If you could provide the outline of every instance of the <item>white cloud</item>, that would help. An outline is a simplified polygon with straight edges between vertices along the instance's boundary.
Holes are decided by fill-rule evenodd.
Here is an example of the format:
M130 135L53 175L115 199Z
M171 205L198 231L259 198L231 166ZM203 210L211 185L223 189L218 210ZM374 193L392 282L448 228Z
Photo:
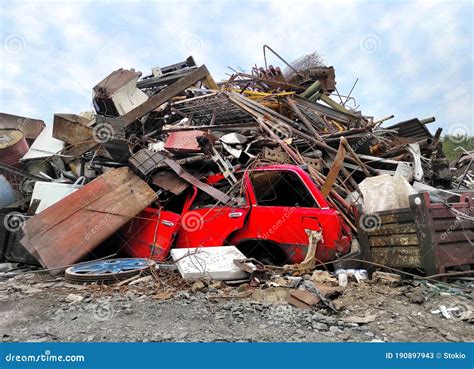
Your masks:
M207 1L134 3L126 2L57 2L1 3L2 37L18 33L25 40L23 51L10 54L4 47L0 52L1 74L1 90L0 109L22 115L34 112L44 117L67 108L77 112L90 108L92 87L110 72L121 67L134 68L148 74L153 67L184 60L191 52L199 63L205 63L217 79L225 77L227 65L248 70L254 65L263 66L262 44L268 44L289 61L316 50L322 53L328 63L336 68L338 88L342 94L347 93L357 77L360 81L353 93L365 114L381 117L395 113L396 117L405 118L426 114L438 116L439 121L461 121L466 124L472 123L472 33L469 15L473 3L405 2L382 4L374 2L338 2L302 0L297 2L280 1L240 2ZM375 51L361 49L361 40L375 35ZM268 62L285 67L278 59L270 54Z

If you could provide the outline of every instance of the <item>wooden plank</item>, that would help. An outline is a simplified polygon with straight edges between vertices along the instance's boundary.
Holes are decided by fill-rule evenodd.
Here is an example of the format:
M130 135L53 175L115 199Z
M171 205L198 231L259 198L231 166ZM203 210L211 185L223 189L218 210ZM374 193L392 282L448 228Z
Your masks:
M291 296L297 299L310 306L315 305L321 301L320 297L306 290L301 290L299 289L291 292Z
M413 217L410 211L408 210L409 211L398 212L388 213L384 215L379 212L376 214L380 217L381 223L382 225L391 224L409 223L413 223Z
M373 247L408 246L416 246L419 244L416 234L401 235L379 236L369 237L369 245Z
M367 232L370 237L378 235L383 236L395 235L412 234L416 236L416 226L410 222L405 224L395 224L383 225L379 228L369 229Z
M188 88L205 78L209 75L209 71L204 64L201 67L183 77L153 96L149 99L126 114L122 118L127 126L137 120L166 102Z
M21 241L22 245L31 253L35 253L44 267L49 268L60 268L77 262L91 251L156 199L156 194L146 183L136 176L127 167L123 167L109 171L70 195L28 220L23 227L24 236Z
M372 260L377 263L396 268L414 268L421 267L420 247L409 246L407 247L378 247L372 249Z

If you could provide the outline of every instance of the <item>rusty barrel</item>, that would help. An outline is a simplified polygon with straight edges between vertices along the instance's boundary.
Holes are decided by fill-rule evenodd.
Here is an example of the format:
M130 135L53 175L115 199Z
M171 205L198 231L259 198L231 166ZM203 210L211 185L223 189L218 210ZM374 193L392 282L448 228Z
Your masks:
M14 129L0 129L0 163L6 164L11 166L20 167L20 163L19 161L28 150L29 148L25 136L22 131Z

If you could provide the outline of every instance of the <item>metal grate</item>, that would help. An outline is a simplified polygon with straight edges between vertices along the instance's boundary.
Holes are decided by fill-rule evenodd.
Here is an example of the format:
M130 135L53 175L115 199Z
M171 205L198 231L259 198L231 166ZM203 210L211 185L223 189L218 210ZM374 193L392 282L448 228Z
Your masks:
M191 118L192 124L197 126L204 125L209 125L213 120L214 125L237 124L254 122L254 118L240 108L235 105L224 95L218 93L214 94L190 99L177 103L172 106L172 109L184 117ZM215 119L212 118L215 113Z

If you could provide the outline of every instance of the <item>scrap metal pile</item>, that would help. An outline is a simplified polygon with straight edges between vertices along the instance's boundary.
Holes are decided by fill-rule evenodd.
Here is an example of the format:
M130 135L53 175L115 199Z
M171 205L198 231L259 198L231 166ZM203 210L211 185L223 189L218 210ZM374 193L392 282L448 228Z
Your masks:
M440 127L433 136L425 126L435 118L413 119L382 127L393 116L377 119L351 107L352 97L339 95L334 68L315 64L288 65L285 71L271 65L253 68L250 73L234 72L227 81L216 83L205 65L200 66L190 57L181 63L153 68L149 76L133 70L119 69L108 75L93 88L93 111L79 114L55 114L52 126L40 126L27 118L3 116L0 133L1 171L14 190L0 183L11 198L4 216L7 230L14 228L14 223L22 225L21 244L28 251L29 259L37 260L45 268L62 268L95 255L99 244L109 251L166 261L172 247L187 248L235 244L247 256L283 264L333 260L350 252L350 243L364 231L378 231L385 211L409 206L408 196L427 190L433 201L467 203L460 211L467 225L467 240L472 248L472 194L461 199L461 193L468 192L473 154L466 168L467 157L461 162L465 169L455 177L442 151ZM331 209L331 214L319 214L319 222L310 224L315 215L301 215L299 227L307 241L291 241L290 229L296 227L290 220L298 216L295 208ZM387 204L379 197L381 187L406 194L405 199ZM374 230L360 223L365 210L370 213L378 211ZM272 243L281 245L279 251L268 246L279 226L287 232ZM281 173L277 175L253 175L266 169ZM235 233L244 227L245 222L254 222L239 237ZM255 219L259 205L269 207ZM251 253L260 244L267 252ZM267 224L264 219L272 214L280 213ZM317 248L326 241L328 250ZM4 258L9 252L9 245L2 252ZM454 240L463 244L465 235ZM299 188L301 180L307 188ZM379 238L388 237L383 231ZM416 246L414 242L402 246Z

